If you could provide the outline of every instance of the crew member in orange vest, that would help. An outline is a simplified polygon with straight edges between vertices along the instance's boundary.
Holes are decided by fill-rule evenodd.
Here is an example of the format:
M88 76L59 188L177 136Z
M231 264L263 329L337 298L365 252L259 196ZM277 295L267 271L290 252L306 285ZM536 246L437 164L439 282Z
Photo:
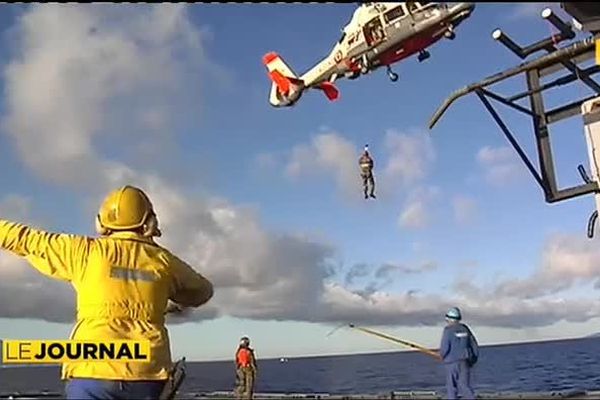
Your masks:
M250 346L250 341L248 337L245 336L241 338L239 346L236 353L236 386L235 393L237 399L253 399L255 380L256 380L257 366L254 351Z

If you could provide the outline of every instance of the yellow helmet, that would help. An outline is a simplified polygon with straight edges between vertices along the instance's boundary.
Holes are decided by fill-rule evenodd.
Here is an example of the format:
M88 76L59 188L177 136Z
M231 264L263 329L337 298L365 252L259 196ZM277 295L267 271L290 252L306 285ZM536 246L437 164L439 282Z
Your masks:
M143 235L148 237L153 236L160 236L160 231L158 228L158 222L151 202L148 197L141 189L128 185L120 188L108 194L101 206L96 219L96 229L100 235L106 235L114 231L131 231L140 230Z

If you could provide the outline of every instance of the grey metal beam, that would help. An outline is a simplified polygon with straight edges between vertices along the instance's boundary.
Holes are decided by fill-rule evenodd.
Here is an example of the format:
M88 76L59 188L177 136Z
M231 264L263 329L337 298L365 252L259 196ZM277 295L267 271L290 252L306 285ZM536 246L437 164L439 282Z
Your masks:
M586 184L581 185L570 188L559 190L552 198L548 200L549 203L553 203L562 201L570 199L584 195L595 193L600 191L600 188L596 182L591 182Z
M491 104L485 96L483 89L479 89L475 92L482 102L492 117L520 157L534 178L546 193L546 188L543 179L540 175L523 150L506 125L502 120Z
M595 43L593 38L587 38L555 52L541 57L535 60L521 64L506 71L497 73L477 83L472 84L456 91L448 97L433 115L429 124L429 129L432 129L452 103L458 99L471 93L479 88L483 88L517 75L535 69L540 69L561 62L562 59L575 57L594 48Z
M577 78L597 93L600 94L600 85L596 82L583 70L582 70L575 64L569 60L564 60L560 62L568 69L577 76Z
M570 74L559 77L552 81L542 85L540 87L537 91L544 91L556 87L565 85L573 82L578 79L575 73L570 72ZM514 102L514 101L519 100L528 96L535 91L530 91L529 90L506 98L506 100ZM590 76L592 76L600 72L600 66L596 65L590 67L582 70Z
M507 99L497 94L486 89L481 89L485 95L494 99L516 110L531 116L535 116L535 115L531 110L526 108Z
M541 93L537 92L530 95L530 100L531 110L539 116L532 118L533 126L536 139L536 144L538 151L538 155L540 170L545 190L546 200L548 201L557 194L557 185L550 140L544 108L544 103ZM540 79L538 70L528 70L526 75L528 88L532 91L540 87Z
M552 124L571 117L581 114L581 105L587 101L598 97L598 95L594 95L584 99L576 101L571 103L551 110L546 113L547 124Z
M593 47L590 50L571 59L574 63L578 65L586 61L593 59L595 56L595 51ZM540 69L540 77L544 77L560 71L564 69L563 64L554 64Z

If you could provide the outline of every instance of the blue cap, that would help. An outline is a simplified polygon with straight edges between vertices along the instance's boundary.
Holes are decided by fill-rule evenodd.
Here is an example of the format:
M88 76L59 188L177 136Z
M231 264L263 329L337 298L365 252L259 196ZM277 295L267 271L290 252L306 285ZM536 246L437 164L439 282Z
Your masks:
M458 307L453 307L449 309L445 316L446 316L446 318L454 320L460 320L461 318L461 313Z

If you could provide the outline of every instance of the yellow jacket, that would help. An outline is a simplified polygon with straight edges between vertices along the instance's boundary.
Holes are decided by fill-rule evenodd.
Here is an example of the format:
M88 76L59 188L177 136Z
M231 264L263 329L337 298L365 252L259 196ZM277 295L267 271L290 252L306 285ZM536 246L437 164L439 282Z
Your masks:
M70 282L77 292L77 321L71 333L71 339L100 340L149 340L151 345L151 362L85 362L67 363L63 364L62 379L85 378L128 380L165 380L172 364L169 339L164 314L169 299L183 306L197 307L207 302L213 295L212 284L188 265L150 239L143 237L132 232L120 232L104 237L97 238L40 231L21 224L0 220L0 247L26 258L32 266L46 276Z

